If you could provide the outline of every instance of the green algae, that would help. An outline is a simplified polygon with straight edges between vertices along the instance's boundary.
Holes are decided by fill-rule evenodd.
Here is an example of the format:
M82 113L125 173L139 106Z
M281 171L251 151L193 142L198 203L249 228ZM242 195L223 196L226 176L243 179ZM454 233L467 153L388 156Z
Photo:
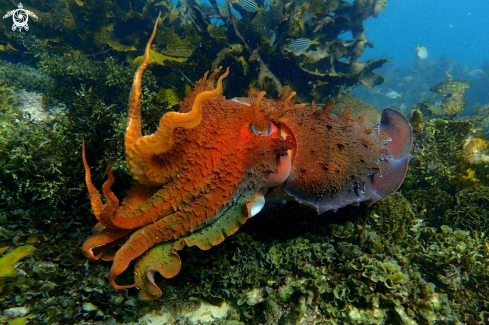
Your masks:
M432 119L427 119L419 127L418 131L414 132L414 143L410 165L405 181L402 186L403 189L409 190L426 187L437 188L444 191L453 193L464 188L467 185L474 185L471 181L466 178L469 166L463 157L463 153L464 141L467 134L473 130L473 126L470 122L464 121L451 121L436 118Z
M5 129L5 125L11 121L17 118L22 114L20 105L18 100L18 96L16 92L16 87L8 86L2 82L0 85L0 123L3 124L3 129Z
M9 277L13 277L17 276L17 273L13 266L17 261L33 252L35 248L32 246L22 246L17 248L13 251L5 255L0 258L0 277L2 278ZM9 247L0 248L0 254L4 253Z
M22 246L17 248L4 256L0 257L0 294L3 290L5 285L6 278L13 278L17 277L18 273L14 266L19 260L33 252L35 248L29 245L25 245L27 246ZM0 255L1 255L10 248L8 246L0 248Z
M449 224L461 229L483 233L489 231L489 216L488 212L489 206L489 187L481 187L479 188L467 188L455 194L456 204L452 209L448 210L444 217L445 224Z
M290 315L286 316L285 309L292 313L294 319L309 319L313 313L316 319L335 322L364 323L394 322L398 319L419 323L430 323L449 320L457 322L467 318L462 311L465 307L449 300L447 293L457 286L459 291L461 285L453 274L460 264L470 268L476 282L487 281L488 271L483 266L487 257L487 240L484 235L474 237L461 230L451 231L450 227L443 226L441 231L423 225L407 228L404 237L379 235L368 226L356 226L351 223L331 227L331 234L325 238L311 234L281 243L267 243L264 253L254 250L254 241L242 234L231 238L216 249L225 246L235 247L229 252L223 249L207 262L215 265L211 270L201 269L198 273L202 284L193 289L177 286L178 281L168 284L167 296L162 299L167 304L178 303L173 295L184 296L200 295L205 298L218 297L234 300L238 306L248 306L241 309L245 318L254 310L254 320L258 322L262 308L270 312L270 319L285 321ZM261 272L253 272L245 255L240 254L238 259L229 255L234 251L239 252L246 242L249 247L248 252L252 252L254 268L261 268ZM396 200L380 202L380 209L399 203L395 211L402 211L408 203L399 195ZM380 238L385 250L372 251L372 240L365 241L366 234L371 238ZM354 254L343 257L345 247L352 245L357 249L346 250ZM233 277L249 277L249 281L237 281ZM187 281L194 276L183 268ZM319 313L314 308L319 305ZM224 284L233 283L232 287ZM184 293L180 290L191 290ZM267 261L272 264L262 264Z

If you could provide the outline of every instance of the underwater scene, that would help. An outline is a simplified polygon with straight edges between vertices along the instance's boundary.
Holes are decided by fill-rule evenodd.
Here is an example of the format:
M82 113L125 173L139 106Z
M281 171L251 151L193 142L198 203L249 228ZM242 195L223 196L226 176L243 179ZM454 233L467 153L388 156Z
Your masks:
M436 324L489 324L489 26L487 1L365 0L7 0L0 0L0 265L0 324L268 325L361 324L429 325Z

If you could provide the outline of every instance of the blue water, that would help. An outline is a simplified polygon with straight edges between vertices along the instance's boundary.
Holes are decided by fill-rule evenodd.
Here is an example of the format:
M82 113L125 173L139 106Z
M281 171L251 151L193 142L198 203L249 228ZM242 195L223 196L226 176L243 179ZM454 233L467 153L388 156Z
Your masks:
M431 59L437 59L442 55L455 59L459 57L459 63L467 65L472 69L480 69L484 60L489 61L489 0L474 0L470 1L452 0L443 1L439 0L430 1L424 0L388 0L385 12L380 12L377 18L369 18L365 23L367 39L375 44L375 48L366 50L362 59L389 57L397 61L398 66L411 65L416 54L415 49L419 43L427 48Z

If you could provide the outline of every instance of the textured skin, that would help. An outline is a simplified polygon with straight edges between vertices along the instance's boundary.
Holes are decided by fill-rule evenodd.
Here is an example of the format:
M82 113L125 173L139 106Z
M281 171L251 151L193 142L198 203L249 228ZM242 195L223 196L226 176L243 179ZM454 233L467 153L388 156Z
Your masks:
M208 249L218 244L236 231L250 216L251 207L258 193L280 194L315 207L320 212L362 202L371 203L394 192L403 180L407 167L412 136L409 124L402 114L390 109L382 118L387 126L386 133L360 118L353 121L348 112L339 117L331 116L332 100L322 109L293 104L295 94L286 87L277 100L264 99L265 93L252 90L247 98L227 99L221 96L223 79L228 75L228 71L221 75L214 89L218 68L208 79L206 74L182 103L179 112L169 112L162 117L158 130L152 135L142 136L140 109L141 79L149 61L149 48L156 32L156 25L146 48L145 55L135 75L129 99L129 115L125 141L127 162L134 182L121 204L110 188L114 181L108 165L108 179L102 187L105 205L92 182L83 144L83 160L86 172L86 181L94 213L99 222L83 246L84 253L91 260L113 260L109 278L111 285L118 290L138 286L141 299L156 299L162 292L153 280L153 273L158 272L169 279L179 272L181 263L177 253L185 245ZM115 280L137 258L135 284L118 285ZM388 176L378 181L375 176L381 177L383 166L390 159L394 162L385 166ZM114 254L112 248L120 246ZM390 149L396 152L391 158Z

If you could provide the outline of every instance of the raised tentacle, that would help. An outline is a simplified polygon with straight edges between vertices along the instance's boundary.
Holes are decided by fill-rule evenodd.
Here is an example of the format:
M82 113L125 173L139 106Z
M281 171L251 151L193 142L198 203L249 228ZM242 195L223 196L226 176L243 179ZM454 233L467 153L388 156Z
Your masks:
M142 136L141 123L141 109L140 105L141 87L141 82L143 74L149 64L150 56L150 48L157 30L157 26L161 13L161 12L156 20L152 34L146 46L144 56L134 76L129 98L128 107L128 118L125 136L126 160L136 140Z
M110 157L109 162L107 169L107 173L108 177L107 181L103 184L102 189L106 202L102 210L101 216L104 220L104 226L113 229L117 229L120 227L115 226L111 220L111 216L115 213L119 207L119 200L111 190L111 186L112 186L114 182L114 178L111 172L112 159Z
M175 136L174 132L176 128L192 129L201 123L202 119L202 105L204 100L216 98L222 93L222 81L229 73L229 67L224 74L220 76L215 89L210 91L205 91L198 94L195 99L192 109L187 113L169 112L164 115L161 120L158 129L154 134L142 137L137 139L129 153L127 160L128 166L133 177L137 182L148 185L158 185L158 183L151 178L152 174L158 167L154 161L154 157L163 154L172 148Z

